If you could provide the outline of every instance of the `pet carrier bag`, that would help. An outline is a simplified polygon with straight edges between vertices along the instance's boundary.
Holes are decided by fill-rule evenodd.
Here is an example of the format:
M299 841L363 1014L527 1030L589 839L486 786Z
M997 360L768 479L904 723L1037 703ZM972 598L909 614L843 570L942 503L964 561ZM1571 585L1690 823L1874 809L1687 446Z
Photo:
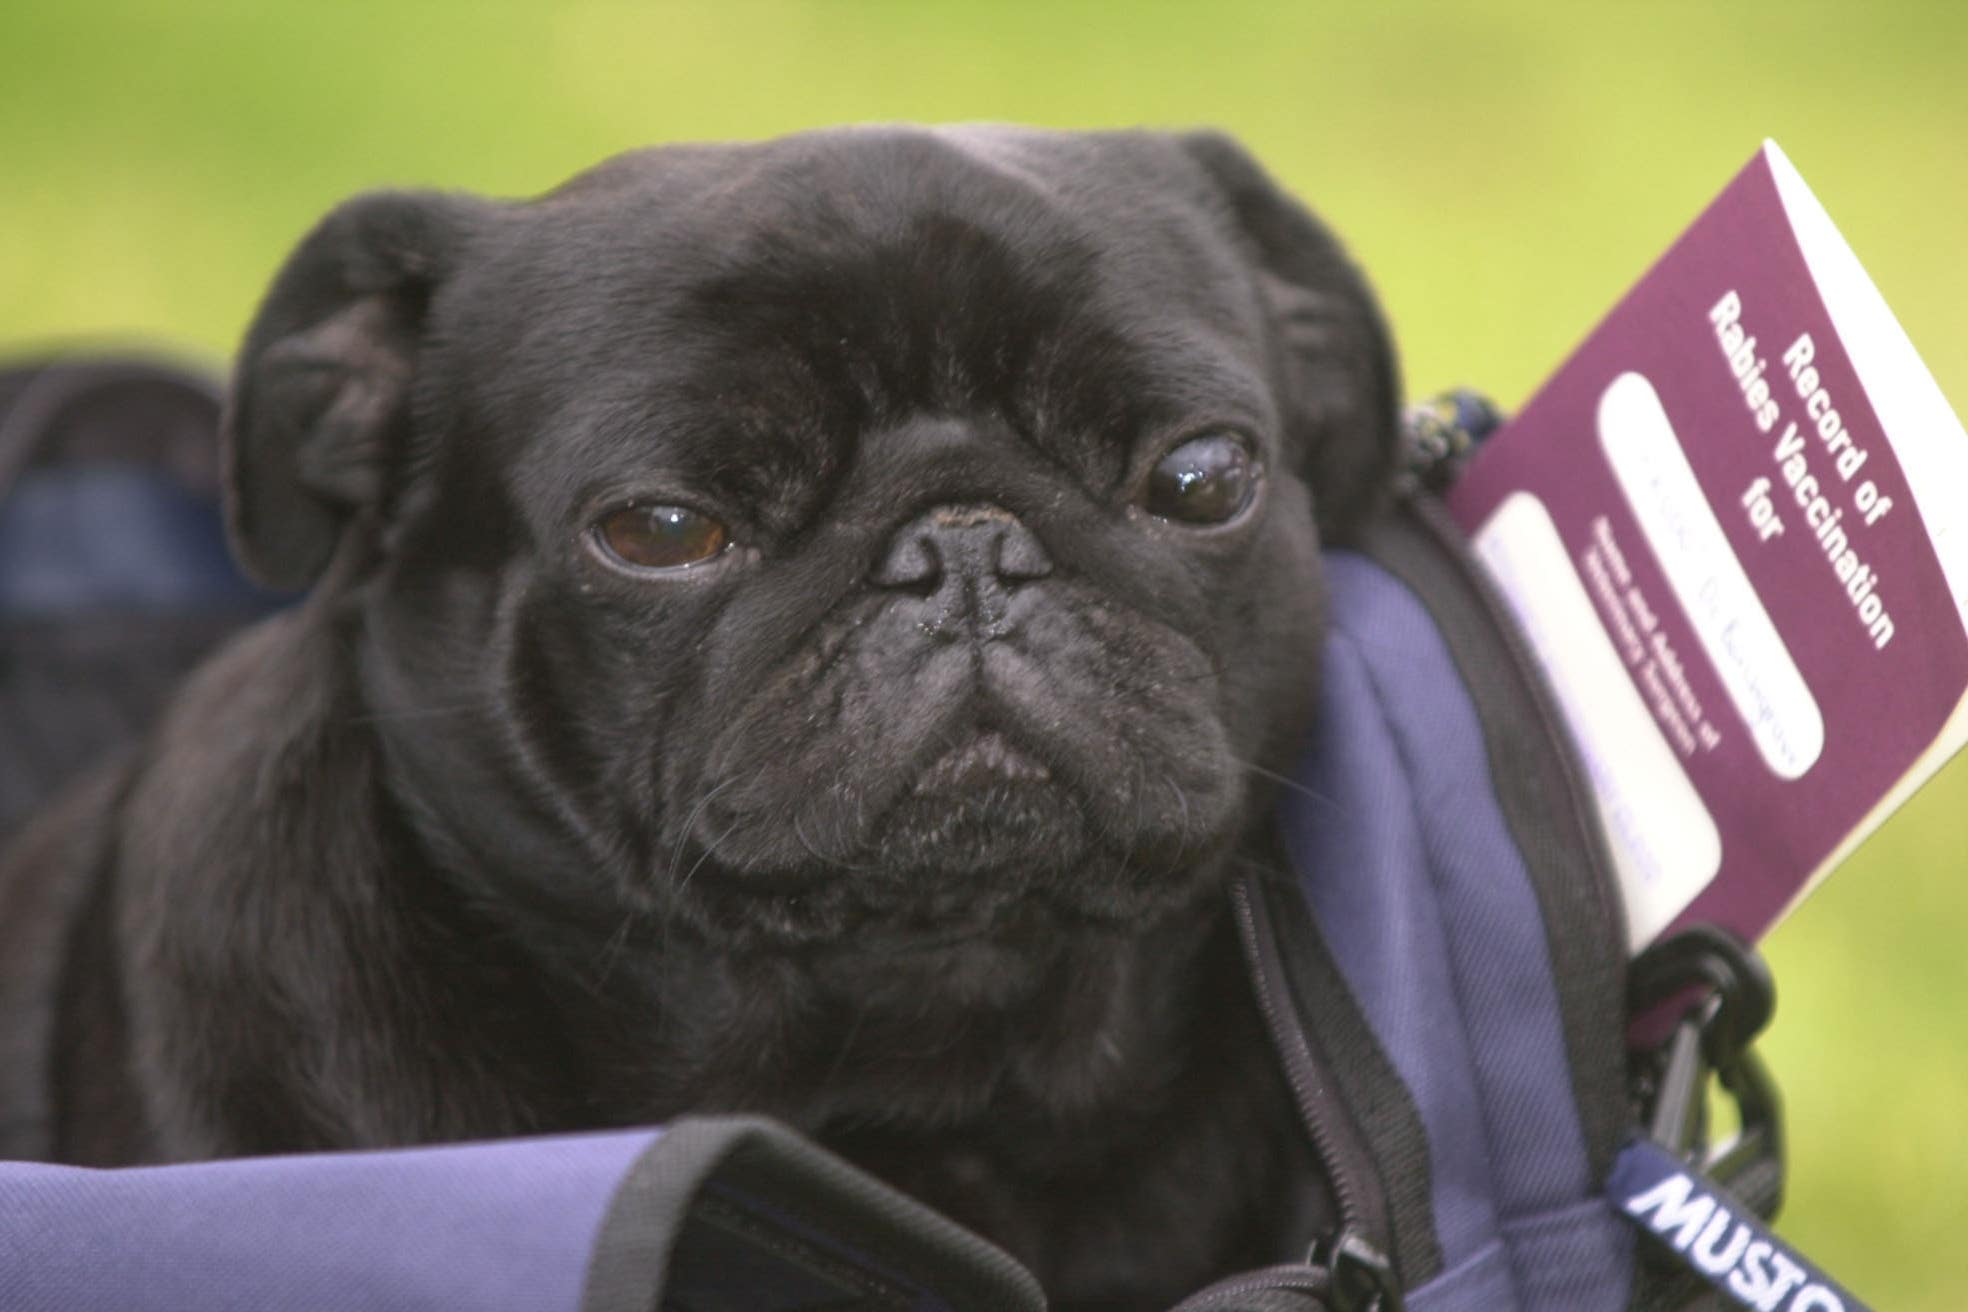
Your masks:
M1417 425L1415 484L1355 549L1330 552L1331 624L1316 733L1280 795L1275 860L1232 893L1252 983L1342 1220L1314 1249L1199 1292L1183 1308L1365 1312L1566 1312L1695 1306L1712 1296L1763 1309L1850 1306L1759 1227L1781 1195L1776 1096L1748 1046L1771 1008L1758 959L1717 933L1682 936L1628 965L1619 895L1568 741L1526 650L1427 489L1492 417L1466 397ZM779 1127L744 1118L572 1137L102 1171L21 1162L0 1164L0 1309L624 1309L1043 1308L1034 1280L990 1246ZM0 378L0 832L80 765L137 733L171 679L222 634L277 602L240 578L223 554L213 450L213 390L200 378L142 362L73 358ZM1742 1128L1726 1146L1706 1147L1703 1086L1712 1072L1740 1104ZM1665 1044L1629 1051L1630 1017L1668 1005L1682 1015ZM0 1035L0 1052L20 1056L32 1036Z

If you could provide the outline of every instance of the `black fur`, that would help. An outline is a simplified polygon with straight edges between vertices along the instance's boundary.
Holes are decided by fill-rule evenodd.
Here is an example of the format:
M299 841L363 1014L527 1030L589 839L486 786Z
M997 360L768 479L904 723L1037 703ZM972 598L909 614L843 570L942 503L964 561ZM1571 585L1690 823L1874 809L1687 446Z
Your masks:
M666 148L618 158L527 204L391 192L349 201L304 240L273 286L242 349L226 431L233 530L241 558L270 581L315 584L307 604L244 635L192 677L145 748L25 833L0 870L0 1153L102 1163L421 1141L654 1121L699 1109L776 1113L1009 1246L1068 1304L1157 1307L1229 1268L1276 1259L1323 1205L1245 984L1222 892L1261 838L1262 777L1287 765L1311 713L1323 598L1318 543L1372 509L1391 459L1395 373L1366 289L1328 236L1225 138L970 129L847 129L755 145ZM1180 439L1229 429L1252 441L1266 475L1244 519L1201 529L1153 518L1135 503L1147 471ZM689 505L730 525L726 554L673 575L637 577L605 562L588 532L597 515L634 497Z

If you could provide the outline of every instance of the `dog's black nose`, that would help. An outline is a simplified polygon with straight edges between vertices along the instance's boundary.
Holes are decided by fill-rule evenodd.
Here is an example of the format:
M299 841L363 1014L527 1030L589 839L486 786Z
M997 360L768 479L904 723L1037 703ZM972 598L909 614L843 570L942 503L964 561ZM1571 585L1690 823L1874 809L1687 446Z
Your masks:
M1053 565L1037 537L1012 512L991 504L938 505L905 525L895 534L870 578L879 586L913 592L942 604L936 607L937 618L948 621L979 611L976 617L992 624L1001 616L1004 596L1023 583L1049 576Z

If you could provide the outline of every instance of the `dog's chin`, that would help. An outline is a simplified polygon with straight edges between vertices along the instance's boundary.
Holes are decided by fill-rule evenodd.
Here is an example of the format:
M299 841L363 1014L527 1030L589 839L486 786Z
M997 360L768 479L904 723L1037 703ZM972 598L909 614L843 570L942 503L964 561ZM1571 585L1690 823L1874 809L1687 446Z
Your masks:
M997 732L987 731L954 747L932 763L877 823L867 844L869 867L906 878L933 911L941 902L962 901L977 892L1018 892L1042 868L1081 863L1091 845L1084 812L1064 787L1055 782L1048 767Z

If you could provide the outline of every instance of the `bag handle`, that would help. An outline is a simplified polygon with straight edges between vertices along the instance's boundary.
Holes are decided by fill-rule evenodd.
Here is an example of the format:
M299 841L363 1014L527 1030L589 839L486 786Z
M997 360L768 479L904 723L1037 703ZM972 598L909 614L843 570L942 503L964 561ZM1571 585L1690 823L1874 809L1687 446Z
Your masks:
M173 390L210 407L214 427L221 402L221 386L207 375L168 361L79 347L13 366L7 373L21 380L9 396L0 391L0 498L37 455L48 436L56 430L62 417L77 405L120 387L147 386Z

